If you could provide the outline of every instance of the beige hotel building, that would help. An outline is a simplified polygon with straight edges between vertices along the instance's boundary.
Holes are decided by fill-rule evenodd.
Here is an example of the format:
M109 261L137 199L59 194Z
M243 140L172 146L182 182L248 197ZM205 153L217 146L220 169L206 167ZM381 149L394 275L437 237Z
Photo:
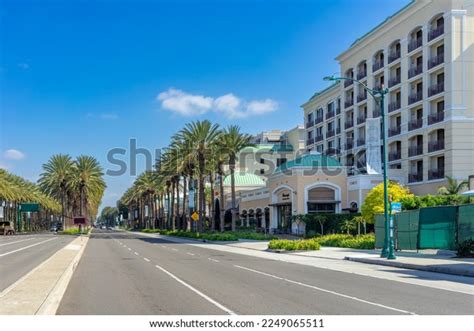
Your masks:
M340 66L340 75L357 79L372 89L389 88L385 101L386 126L390 177L399 177L402 184L408 185L411 191L420 195L434 193L444 184L446 175L465 180L474 173L474 0L419 0L412 2L356 41L345 51L336 58ZM366 173L366 119L381 117L380 107L360 85L346 80L331 86L315 95L303 105L306 131L306 149L334 156L344 165L349 167L348 176Z
M340 75L357 79L372 89L388 88L384 110L386 121L389 178L409 187L416 195L435 194L440 186L445 185L445 175L464 180L474 175L474 0L417 0L410 3L353 43L350 47L336 58L340 67ZM376 101L358 84L346 80L334 84L315 94L302 105L304 112L304 154L290 159L259 182L253 175L241 174L243 184L252 183L239 192L239 211L243 224L251 219L260 228L298 231L290 221L291 215L315 212L354 212L359 210L369 190L382 181L382 174L367 174L366 141L366 124L368 118L380 118L381 110ZM316 172L312 171L315 164L319 166Z

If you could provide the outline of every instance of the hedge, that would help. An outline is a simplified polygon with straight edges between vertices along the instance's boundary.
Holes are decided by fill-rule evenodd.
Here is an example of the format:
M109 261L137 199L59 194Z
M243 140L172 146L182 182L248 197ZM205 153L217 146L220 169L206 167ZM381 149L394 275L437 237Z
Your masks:
M275 239L270 241L268 247L270 249L280 249L289 251L302 250L319 250L320 246L319 242L314 238L312 239L291 240L283 239Z

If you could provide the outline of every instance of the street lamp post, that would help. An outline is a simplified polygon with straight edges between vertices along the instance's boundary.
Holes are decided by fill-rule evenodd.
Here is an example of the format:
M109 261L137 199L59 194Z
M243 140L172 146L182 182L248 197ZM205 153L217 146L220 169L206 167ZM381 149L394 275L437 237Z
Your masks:
M348 80L357 83L365 89L374 99L377 104L379 103L377 99L378 95L380 98L380 103L383 135L382 133L383 155L383 173L384 195L384 208L385 230L384 246L381 253L381 257L385 257L388 259L396 259L394 252L394 244L391 220L389 218L389 210L388 187L387 169L388 159L386 144L385 116L384 103L385 95L389 92L388 88L384 88L383 85L377 90L368 88L366 85L358 80L348 77L339 77L329 76L324 78L324 80L331 81L335 81Z

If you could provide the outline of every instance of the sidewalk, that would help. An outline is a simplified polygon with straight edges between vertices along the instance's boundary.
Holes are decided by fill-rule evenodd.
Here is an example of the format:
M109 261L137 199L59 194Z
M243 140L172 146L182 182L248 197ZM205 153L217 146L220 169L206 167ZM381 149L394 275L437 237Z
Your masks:
M332 247L321 247L320 251L292 252L285 252L281 254L286 254L310 257L343 260L341 259L357 262L387 266L449 274L463 276L474 277L474 259L468 259L454 258L454 254L437 254L434 250L419 252L396 252L397 257L396 260L388 260L385 258L380 258L380 250L359 250L346 248ZM263 242L245 241L243 242L231 243L226 245L249 249L265 251L269 242Z
M79 236L63 248L59 250L46 260L23 277L0 293L0 315L51 315L55 314L65 290L85 248L89 238L85 236Z

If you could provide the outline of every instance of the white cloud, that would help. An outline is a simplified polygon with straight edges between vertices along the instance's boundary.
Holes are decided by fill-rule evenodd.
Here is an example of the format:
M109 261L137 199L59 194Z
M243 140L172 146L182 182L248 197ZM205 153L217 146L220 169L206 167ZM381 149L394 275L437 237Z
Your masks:
M179 114L185 116L192 116L201 115L211 111L221 114L230 119L242 118L259 115L271 112L278 109L278 103L272 99L245 101L231 93L220 96L216 98L200 95L195 95L173 88L171 88L166 91L161 93L157 96L157 100L161 102L162 108Z
M188 116L204 114L213 107L213 98L207 97L200 95L195 95L189 94L181 90L171 88L166 91L159 94L157 98L162 104L163 108L180 114L181 115Z
M4 157L5 159L14 160L21 160L25 158L25 154L22 152L18 150L13 149L9 149L4 152Z
M278 108L278 103L271 99L267 99L263 100L259 100L251 101L247 106L247 113L250 115L259 115L267 113L274 111Z

